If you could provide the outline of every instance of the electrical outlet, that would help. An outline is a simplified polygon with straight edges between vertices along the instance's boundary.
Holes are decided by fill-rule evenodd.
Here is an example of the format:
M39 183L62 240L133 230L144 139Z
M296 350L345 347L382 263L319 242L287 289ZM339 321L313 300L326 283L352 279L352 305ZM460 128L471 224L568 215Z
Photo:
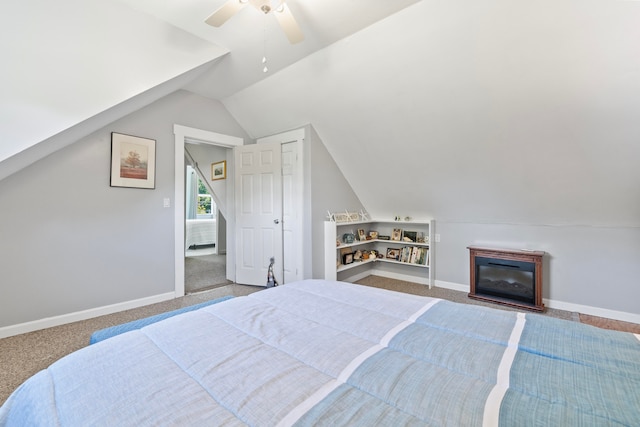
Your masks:
M435 237L435 242L440 242L440 234L437 234L436 232Z
M164 198L163 201L163 205L165 208L169 208L171 206L170 202L170 198Z

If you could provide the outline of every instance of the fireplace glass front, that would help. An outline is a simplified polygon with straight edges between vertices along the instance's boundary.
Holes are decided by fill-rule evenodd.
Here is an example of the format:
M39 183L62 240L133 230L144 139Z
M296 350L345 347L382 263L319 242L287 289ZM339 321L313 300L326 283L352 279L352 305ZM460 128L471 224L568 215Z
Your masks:
M476 257L476 293L521 301L528 304L535 304L535 263L510 260Z

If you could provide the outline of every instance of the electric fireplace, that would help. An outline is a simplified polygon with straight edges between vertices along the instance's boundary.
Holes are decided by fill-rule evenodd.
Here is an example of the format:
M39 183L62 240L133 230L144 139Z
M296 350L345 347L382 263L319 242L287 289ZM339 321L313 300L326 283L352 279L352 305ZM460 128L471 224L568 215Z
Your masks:
M544 311L542 300L542 258L545 252L539 251L500 249L493 249L470 246L470 292L468 296L475 299L488 301L538 311Z

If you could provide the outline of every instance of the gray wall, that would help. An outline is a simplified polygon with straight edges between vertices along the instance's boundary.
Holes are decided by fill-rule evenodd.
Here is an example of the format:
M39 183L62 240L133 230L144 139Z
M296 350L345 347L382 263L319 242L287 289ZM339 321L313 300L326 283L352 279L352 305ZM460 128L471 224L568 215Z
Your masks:
M174 147L173 124L177 124L242 137L247 135L220 103L183 91L178 91L98 131L12 175L0 182L0 327L22 323L174 291L174 225L173 208L163 208L163 198L170 198L174 204ZM111 131L156 139L156 189L150 190L109 187Z
M310 157L310 166L304 170L308 174L309 192L304 194L311 194L310 207L311 216L312 254L312 270L313 278L324 278L324 223L327 219L327 212L346 211L359 211L364 208L362 204L318 135L312 126L308 126L307 146Z
M546 252L543 263L544 273L544 298L552 300L557 307L563 303L595 307L603 309L638 314L640 299L637 280L640 275L640 263L637 258L640 253L640 229L615 227L563 226L487 224L436 221L436 230L441 236L441 242L437 244L436 270L437 280L469 285L469 256L467 246L471 245L506 248L542 250Z
M493 242L496 246L517 247L524 243L550 253L547 296L560 301L640 314L638 274L640 219L640 119L640 91L638 43L640 12L637 1L579 2L564 0L517 1L469 0L453 2L421 1L311 55L260 82L223 100L229 110L250 134L272 133L274 128L288 128L302 122L312 124L360 200L375 218L389 219L398 214L418 219L435 218L443 236L436 258L436 280L468 284L467 246L477 241Z

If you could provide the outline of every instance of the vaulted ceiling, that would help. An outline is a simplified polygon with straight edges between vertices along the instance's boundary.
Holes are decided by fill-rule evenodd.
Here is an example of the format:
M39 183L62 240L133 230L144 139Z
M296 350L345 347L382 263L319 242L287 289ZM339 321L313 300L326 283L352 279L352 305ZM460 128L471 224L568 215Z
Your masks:
M289 0L288 5L304 30L305 41L291 46L273 18L249 7L241 11L219 29L208 25L203 21L227 0L56 0L10 0L4 3L0 21L0 45L4 64L0 71L0 178L122 116L179 88L183 88L216 99L221 99L267 77L315 51L357 31L417 1L323 0ZM262 73L261 60L266 51L270 73Z
M80 136L180 87L221 101L251 137L258 137L312 123L365 206L377 216L428 215L459 222L640 226L640 119L640 24L640 2L631 0L287 0L307 38L300 44L290 45L276 24L253 9L245 9L219 28L208 27L202 21L226 0L11 0L0 18L4 67L0 68L0 180L11 169ZM261 61L266 48L270 72L262 73Z

